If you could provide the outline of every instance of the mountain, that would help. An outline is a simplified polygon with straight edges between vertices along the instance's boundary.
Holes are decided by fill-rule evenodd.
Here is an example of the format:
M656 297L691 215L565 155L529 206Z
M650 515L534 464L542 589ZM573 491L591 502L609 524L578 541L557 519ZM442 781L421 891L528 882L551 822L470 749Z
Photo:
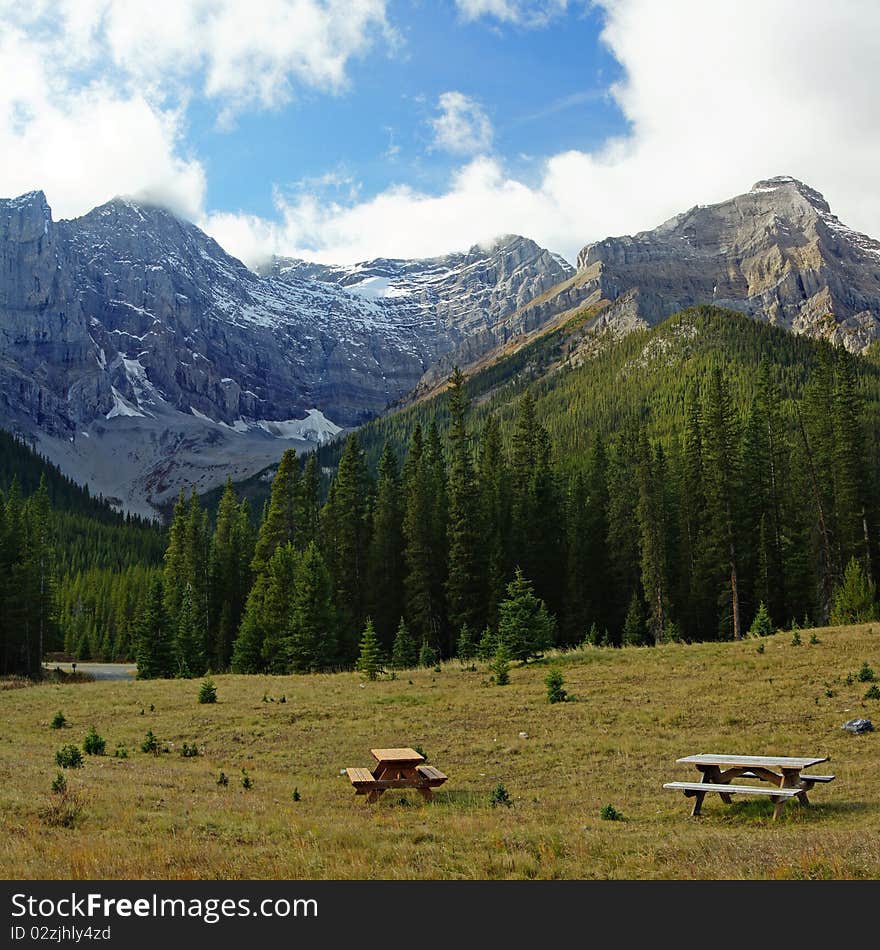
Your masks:
M555 365L575 366L591 358L608 340L657 323L686 308L710 303L799 334L865 351L880 329L880 243L841 224L819 192L789 176L760 181L747 193L715 205L697 206L649 231L601 240L582 248L576 268L526 238L508 235L485 247L425 260L378 259L343 268L278 257L252 272L196 227L159 208L116 199L75 220L55 222L41 191L0 203L0 426L18 433L72 477L131 511L151 514L187 484L203 492L230 477L244 480L274 462L288 444L304 449L442 387L455 362L473 373L498 365L497 378L541 352Z
M819 192L792 177L782 176L758 182L747 193L715 205L697 206L668 220L655 229L630 236L612 237L584 246L578 257L576 273L549 294L526 305L525 312L535 314L530 322L538 326L566 319L579 312L587 317L581 336L589 337L608 329L618 336L638 327L650 326L687 307L706 304L732 309L794 332L840 344L853 352L864 351L880 333L880 243L843 225Z
M504 323L524 302L570 276L572 266L522 238L509 237L487 248L425 262L372 262L358 267L365 276L389 269L387 293L371 282L328 279L324 270L278 261L269 273L253 273L195 226L162 209L118 198L77 219L55 222L42 191L0 202L0 426L19 433L71 476L131 511L151 513L186 483L204 491L229 477L244 478L276 460L286 443L306 448L370 418L415 387L427 369L446 353L484 350L508 332Z
M465 386L472 407L470 428L476 438L488 416L497 417L505 442L516 438L516 414L522 396L528 389L535 402L535 418L547 429L553 441L556 460L564 469L579 464L598 436L608 441L625 428L645 422L648 434L672 447L671 436L683 429L689 392L707 378L714 367L723 366L736 406L741 409L754 399L761 359L769 358L783 399L801 399L807 383L830 344L749 318L740 312L704 305L680 312L656 324L608 339L587 358L573 359L570 325L552 329L515 352L473 372ZM442 437L449 423L445 392L436 391L429 396L364 424L357 434L374 471L387 441L403 459L415 426L436 422ZM855 356L873 444L880 445L880 352L873 350L868 356ZM319 461L326 470L336 466L343 447L337 441L319 448ZM253 504L260 505L268 492L264 485L252 494Z
M504 345L510 339L541 327L538 311L528 309L529 302L550 291L576 272L566 260L523 237L507 234L488 247L474 246L469 251L430 259L408 260L379 258L349 267L316 264L297 259L276 257L260 269L260 273L286 281L310 279L343 288L356 295L381 304L400 315L399 320L423 324L433 316L453 343L442 356L441 364L428 367L429 378L458 363L468 365L493 348Z

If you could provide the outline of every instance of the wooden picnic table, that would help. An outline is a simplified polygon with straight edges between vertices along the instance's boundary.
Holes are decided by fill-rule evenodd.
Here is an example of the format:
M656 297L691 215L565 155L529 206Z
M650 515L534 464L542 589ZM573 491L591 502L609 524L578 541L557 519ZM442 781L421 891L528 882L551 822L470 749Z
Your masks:
M829 759L826 757L800 757L776 755L765 756L701 753L677 759L677 763L694 765L701 774L701 781L664 783L664 788L684 791L685 797L695 797L692 816L699 815L704 797L709 792L718 792L723 802L730 805L733 794L768 795L775 806L773 816L775 820L781 813L786 801L796 797L802 804L809 805L807 793L816 783L826 783L834 780L835 775L819 775L802 771ZM756 779L772 786L734 784L733 779Z
M386 790L396 788L415 788L427 801L432 799L432 788L439 786L447 780L447 776L432 766L426 765L424 756L410 748L381 748L370 750L377 763L372 770L364 768L347 768L346 772L355 790L356 795L367 795L367 801L371 803L376 801Z

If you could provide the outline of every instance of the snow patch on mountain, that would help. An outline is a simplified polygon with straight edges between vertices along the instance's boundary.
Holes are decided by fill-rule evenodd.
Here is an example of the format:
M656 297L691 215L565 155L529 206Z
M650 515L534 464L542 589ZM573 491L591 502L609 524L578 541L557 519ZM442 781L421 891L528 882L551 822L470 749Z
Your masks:
M266 420L259 420L256 424L270 434L278 438L287 439L296 439L313 442L320 445L330 441L344 429L328 419L319 409L309 409L304 419L280 420L276 421Z

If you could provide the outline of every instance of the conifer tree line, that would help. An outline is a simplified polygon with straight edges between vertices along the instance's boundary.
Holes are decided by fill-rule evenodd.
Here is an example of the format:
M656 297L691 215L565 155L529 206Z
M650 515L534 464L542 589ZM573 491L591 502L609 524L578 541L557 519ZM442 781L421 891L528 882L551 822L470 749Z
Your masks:
M565 457L541 423L529 388L518 399L514 427L504 439L495 414L487 415L475 432L462 374L457 368L448 383L446 437L434 422L415 426L403 459L386 443L373 478L357 434L349 435L322 503L317 458L309 455L304 468L291 450L282 457L258 531L227 483L213 531L197 497L178 499L163 567L134 625L140 675L200 675L209 669L253 673L310 672L359 666L372 675L381 663L399 668L477 654L523 660L549 647L590 642L615 646L743 637L759 612L774 624L828 621L843 582L873 584L878 570L876 491L878 448L862 405L855 358L826 347L799 401L781 399L770 363L762 361L751 402L736 409L722 368L714 368L691 385L681 427L661 442L650 438L644 421L627 423L609 438L594 437L578 458Z
M14 479L8 491L0 493L0 675L19 674L37 678L40 674L43 654L55 640L54 592L55 580L52 520L52 512L47 485L44 478L37 489L26 501L22 496L18 483Z
M60 650L77 659L127 660L133 656L133 624L149 577L160 565L168 537L162 526L135 515L116 513L104 499L91 496L87 488L77 485L18 438L0 430L0 675L14 673L33 676L39 672L38 655Z

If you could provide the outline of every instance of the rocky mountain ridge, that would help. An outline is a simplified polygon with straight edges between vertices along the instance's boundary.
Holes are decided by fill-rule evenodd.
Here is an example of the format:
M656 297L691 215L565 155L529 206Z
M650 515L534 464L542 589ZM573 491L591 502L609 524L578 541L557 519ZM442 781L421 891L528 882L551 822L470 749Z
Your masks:
M508 237L490 247L427 262L373 262L359 266L361 281L319 279L304 267L280 263L273 271L257 275L196 227L159 208L117 198L77 219L55 222L42 191L0 202L0 424L22 434L71 475L134 510L149 511L184 483L202 489L230 475L246 476L274 460L284 447L278 438L305 447L374 416L414 387L427 369L446 353L489 346L505 331L503 321L537 290L552 287L574 269L523 238ZM397 278L376 276L383 267L396 271ZM375 282L385 279L391 289L381 293Z
M576 274L545 297L526 305L526 310L539 310L538 323L546 323L554 317L593 312L580 334L588 347L592 336L607 331L618 336L638 327L653 325L687 307L706 303L735 310L798 333L840 344L854 352L864 351L880 334L880 242L847 227L834 214L822 194L789 175L758 181L747 193L714 205L698 205L650 230L629 236L611 237L584 246L578 257Z

